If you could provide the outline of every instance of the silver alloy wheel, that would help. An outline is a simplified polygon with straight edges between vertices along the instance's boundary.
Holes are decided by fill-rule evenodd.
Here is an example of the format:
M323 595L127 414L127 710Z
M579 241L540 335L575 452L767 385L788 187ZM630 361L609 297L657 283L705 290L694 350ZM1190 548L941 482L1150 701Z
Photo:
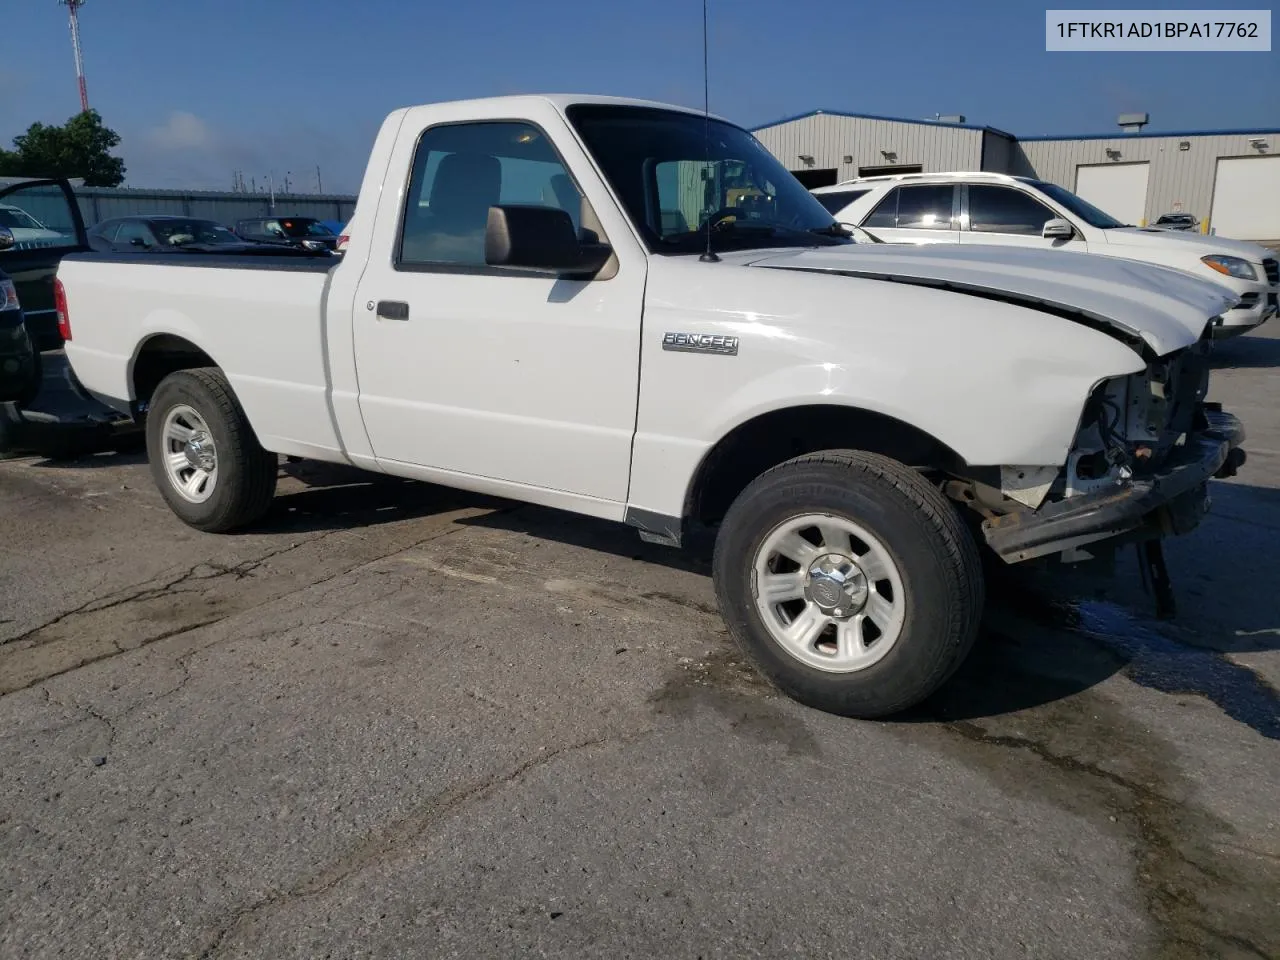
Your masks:
M906 595L898 568L884 544L857 523L831 514L808 514L789 519L765 536L753 560L752 587L757 609L773 639L787 653L810 666L829 672L846 673L865 669L883 658L898 640L905 619Z
M162 425L161 434L165 471L176 492L186 500L193 503L204 503L215 491L218 473L216 448L207 423L193 407L180 403L169 410Z

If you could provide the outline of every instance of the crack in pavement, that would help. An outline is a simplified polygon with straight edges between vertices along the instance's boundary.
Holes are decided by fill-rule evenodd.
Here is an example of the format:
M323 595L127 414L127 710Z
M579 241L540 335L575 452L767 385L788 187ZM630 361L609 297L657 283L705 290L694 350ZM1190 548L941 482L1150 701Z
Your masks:
M338 579L360 569L420 547L436 539L465 531L471 528L454 523L450 526L383 554L361 559L330 574L269 598L255 606L227 611L193 622L183 624L152 637L146 637L132 647L124 647L114 638L108 638L113 648L98 654L79 658L57 669L45 672L19 685L0 689L0 697L32 688L49 680L120 655L136 651L174 637L190 633ZM209 582L229 575L242 579L273 558L348 530L340 528L229 567L204 563L198 564L161 586L135 590L127 596L87 609L92 603L63 614L42 627L28 632L18 639L27 638L78 613L93 614L134 602L142 602L164 596L171 596L170 588L185 582ZM202 568L214 569L214 573L201 576L195 574ZM506 508L489 512L505 512Z
M285 891L276 891L238 910L212 935L212 939L199 955L199 960L212 960L222 949L227 940L261 915L294 901L314 898L330 891L346 880L376 865L425 834L430 828L442 822L469 805L483 801L532 771L573 753L608 744L624 744L634 742L651 731L643 730L626 736L589 738L548 750L541 748L539 753L523 761L505 773L468 785L449 788L428 799L416 812L371 835L352 851Z
M173 589L189 582L205 582L227 576L239 580L249 576L269 560L325 538L340 531L330 531L315 537L307 538L261 556L229 566L203 561L189 568L177 576L159 585L153 585L155 579L121 589L129 591L122 596L109 595L92 599L16 636L0 641L0 647L28 640L73 616L104 611L133 602L140 602L178 592ZM214 571L202 576L195 575L203 568Z
M67 710L84 714L84 720L92 720L100 723L108 730L108 739L106 745L101 751L102 756L109 754L117 738L117 728L115 723L112 719L88 706L80 704L70 704L53 697L47 686L42 686L41 689L46 703Z
M1074 777L1086 777L1105 787L1118 812L1131 818L1137 830L1136 879L1160 938L1153 955L1163 960L1211 956L1274 957L1273 946L1253 940L1272 937L1265 912L1280 896L1280 870L1265 876L1261 870L1238 865L1223 857L1219 835L1233 832L1202 809L1168 798L1157 788L1097 764L1051 749L1046 743L1023 735L993 733L972 722L939 719L942 727L972 743L1028 752L1055 769ZM1231 904L1231 911L1223 910L1223 901Z

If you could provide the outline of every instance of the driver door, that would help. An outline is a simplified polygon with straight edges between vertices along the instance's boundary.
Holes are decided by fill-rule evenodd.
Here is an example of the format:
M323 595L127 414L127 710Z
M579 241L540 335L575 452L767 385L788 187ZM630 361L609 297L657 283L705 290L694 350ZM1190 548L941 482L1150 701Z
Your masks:
M158 245L153 233L145 223L138 221L125 221L120 227L112 244L113 250L120 252L136 252L152 250Z
M1043 238L1042 231L1045 223L1060 216L1026 192L1012 187L995 184L966 184L960 238L961 245L1003 245L1088 252L1088 244L1078 233L1070 239Z
M639 343L646 260L607 236L618 254L618 269L587 280L486 265L485 226L491 204L533 204L560 207L577 222L585 206L571 169L540 128L528 122L497 119L439 125L400 139L389 168L412 170L408 190L385 190L380 197L371 247L394 254L372 257L359 280L353 321L360 410L374 456L393 473L408 473L477 489L518 492L520 497L619 519L627 491L637 401Z

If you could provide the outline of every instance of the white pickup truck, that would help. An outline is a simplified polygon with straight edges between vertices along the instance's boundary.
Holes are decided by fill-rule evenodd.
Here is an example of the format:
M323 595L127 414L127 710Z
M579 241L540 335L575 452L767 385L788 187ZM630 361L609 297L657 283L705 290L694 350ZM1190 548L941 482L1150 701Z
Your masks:
M1234 302L1222 288L1162 267L1037 250L921 249L853 242L809 193L747 132L720 119L652 103L598 97L526 96L420 106L392 112L377 135L343 257L72 254L58 268L58 309L70 363L89 392L145 421L152 473L172 510L197 529L225 532L260 520L274 495L278 454L312 458L498 495L634 525L646 539L678 545L695 531L715 530L715 593L731 632L764 674L794 698L826 710L865 718L899 711L925 698L957 668L974 639L985 594L981 550L1012 563L1042 556L1076 560L1194 526L1207 503L1207 481L1241 462L1239 421L1206 404L1208 325Z

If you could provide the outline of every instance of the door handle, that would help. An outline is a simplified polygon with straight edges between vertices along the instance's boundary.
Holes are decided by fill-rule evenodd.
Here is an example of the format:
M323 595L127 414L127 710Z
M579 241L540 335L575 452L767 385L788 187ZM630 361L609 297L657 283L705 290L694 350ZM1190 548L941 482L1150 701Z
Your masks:
M381 319L399 320L404 321L409 319L409 307L408 302L379 300L376 307L376 316Z

